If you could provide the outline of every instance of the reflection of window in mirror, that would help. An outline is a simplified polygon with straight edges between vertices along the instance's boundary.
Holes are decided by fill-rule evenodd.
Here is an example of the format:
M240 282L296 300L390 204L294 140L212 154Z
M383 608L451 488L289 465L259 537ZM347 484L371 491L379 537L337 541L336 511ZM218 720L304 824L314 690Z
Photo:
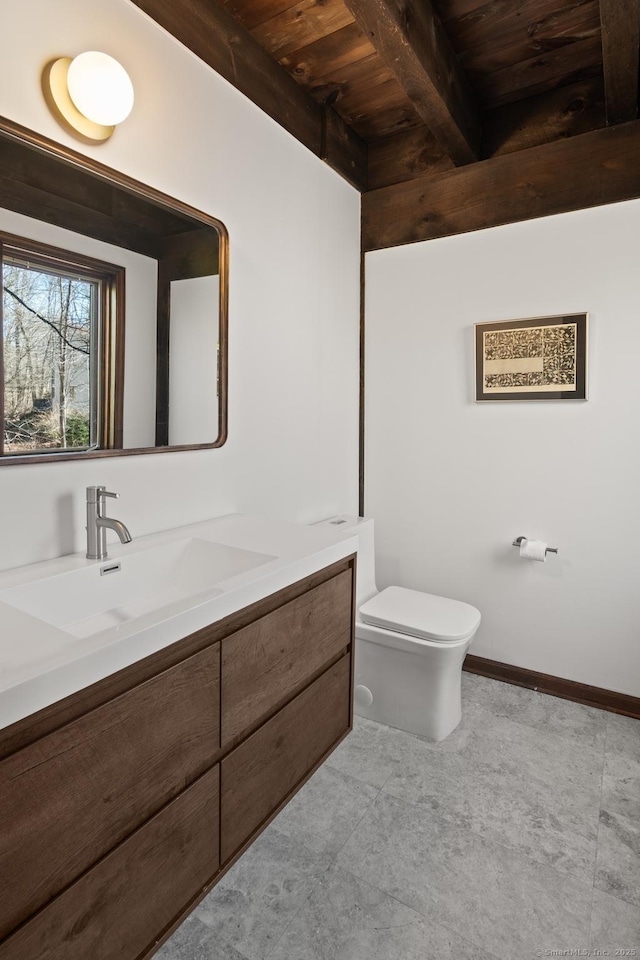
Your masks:
M46 339L48 372L39 374L49 385L33 384L27 356L21 358L15 390L0 359L0 418L11 430L1 430L0 466L19 463L218 447L227 440L228 238L224 225L214 218L0 117L0 245L4 237L6 270L18 262L35 267L54 286L68 286L75 299L70 307L94 305L93 314L84 309L81 320L59 315L45 333L47 315L36 303L29 314L31 335ZM18 301L5 294L5 311L16 313ZM70 322L72 328L65 341L55 332ZM16 363L8 342L6 364ZM20 279L25 284L36 276L27 271Z
M120 448L122 444L123 287L125 271L120 267L23 238L0 233L0 262L2 277L0 359L0 410L3 422L0 434L0 454L6 457Z

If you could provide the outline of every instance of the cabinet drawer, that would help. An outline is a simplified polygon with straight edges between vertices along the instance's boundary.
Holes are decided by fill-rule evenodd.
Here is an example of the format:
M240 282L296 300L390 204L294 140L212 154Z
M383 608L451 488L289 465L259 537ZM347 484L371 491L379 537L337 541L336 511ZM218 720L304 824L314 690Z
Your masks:
M352 571L346 570L222 641L222 745L226 745L267 717L300 690L311 677L347 648L351 641L352 621Z
M197 654L1 761L0 767L0 939L42 906L211 766L219 749L219 644Z
M347 654L221 762L221 859L223 863L239 848L303 779L321 758L349 728L351 691L350 658Z
M0 960L135 960L184 909L216 873L219 865L218 832L219 766L216 766L185 791L22 927L0 946Z

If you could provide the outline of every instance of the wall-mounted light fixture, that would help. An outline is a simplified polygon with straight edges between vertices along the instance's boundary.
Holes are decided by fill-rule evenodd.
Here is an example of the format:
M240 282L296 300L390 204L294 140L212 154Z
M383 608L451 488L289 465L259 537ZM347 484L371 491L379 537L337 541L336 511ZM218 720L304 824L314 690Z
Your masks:
M76 135L92 142L106 141L113 133L117 124L121 123L130 114L134 100L134 93L131 81L126 71L115 59L104 53L90 50L72 59L67 57L57 59L49 64L43 73L43 88L46 99L55 116Z

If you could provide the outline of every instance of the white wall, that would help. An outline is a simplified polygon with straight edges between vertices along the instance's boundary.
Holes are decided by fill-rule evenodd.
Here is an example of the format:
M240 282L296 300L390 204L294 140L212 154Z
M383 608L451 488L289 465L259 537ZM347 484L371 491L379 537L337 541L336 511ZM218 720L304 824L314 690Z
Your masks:
M399 584L469 601L481 610L484 619L471 651L477 655L638 696L640 692L640 404L640 295L639 272L640 200L368 254L366 284L366 512L376 518L379 585ZM590 312L589 398L587 402L473 403L473 324L477 322L581 312ZM518 534L545 540L560 550L544 564L521 560L511 542Z
M230 305L229 440L222 449L57 464L0 467L0 570L83 548L84 486L103 483L122 494L115 511L137 535L234 511L252 511L303 521L357 508L359 197L355 190L126 0L23 0L4 12L0 43L0 113L220 218L230 232ZM49 114L40 91L40 71L52 57L75 54L95 48L117 56L131 74L136 93L134 112L106 145L91 147L70 139Z
M170 444L191 444L214 442L218 435L218 406L217 361L219 338L218 314L213 315L212 305L219 302L220 290L219 275L212 275L171 281L170 285L169 370L169 431L168 440Z

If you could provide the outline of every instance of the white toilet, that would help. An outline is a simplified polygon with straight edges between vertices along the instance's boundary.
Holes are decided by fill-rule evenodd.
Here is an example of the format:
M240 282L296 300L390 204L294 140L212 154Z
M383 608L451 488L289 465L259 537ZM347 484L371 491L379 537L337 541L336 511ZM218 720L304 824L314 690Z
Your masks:
M442 740L455 729L461 718L461 674L464 658L480 623L481 615L475 607L462 602L396 586L377 591L375 579L374 523L372 519L341 516L321 522L348 536L358 535L356 640L355 712L364 717L437 741Z

